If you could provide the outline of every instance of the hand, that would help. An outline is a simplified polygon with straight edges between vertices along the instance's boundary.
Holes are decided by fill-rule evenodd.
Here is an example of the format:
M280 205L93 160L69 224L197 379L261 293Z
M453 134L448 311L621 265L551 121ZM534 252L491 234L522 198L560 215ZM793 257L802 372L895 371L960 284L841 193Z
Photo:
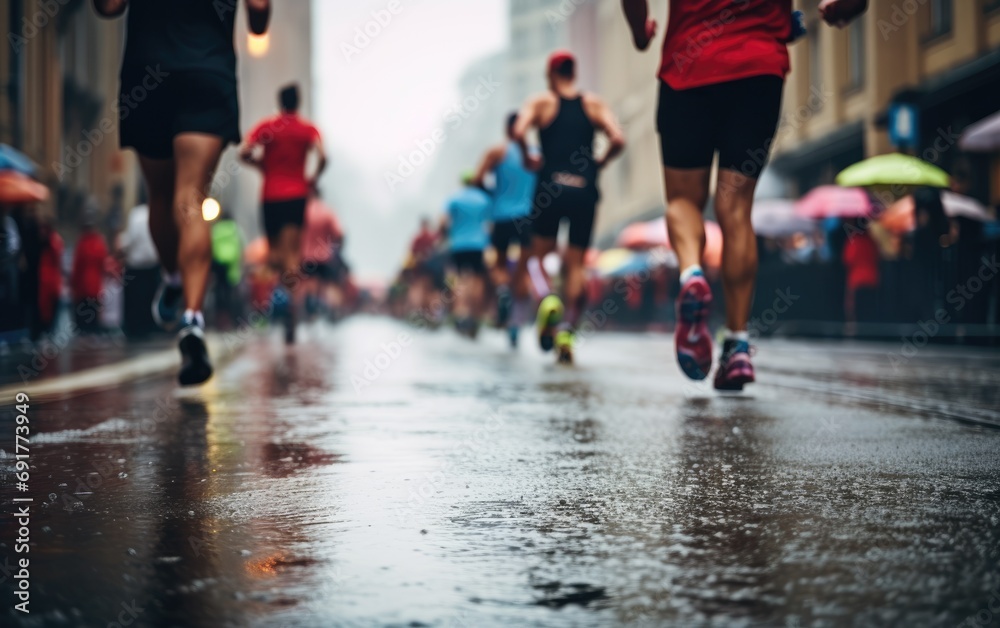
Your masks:
M534 154L529 154L524 157L524 165L527 170L534 172L538 172L542 167L544 162L541 156Z
M867 10L868 0L822 0L818 8L820 14L823 20L828 24L835 27L842 28Z
M647 49L656 35L658 26L656 19L648 18L642 31L633 31L634 44L638 50L643 51Z

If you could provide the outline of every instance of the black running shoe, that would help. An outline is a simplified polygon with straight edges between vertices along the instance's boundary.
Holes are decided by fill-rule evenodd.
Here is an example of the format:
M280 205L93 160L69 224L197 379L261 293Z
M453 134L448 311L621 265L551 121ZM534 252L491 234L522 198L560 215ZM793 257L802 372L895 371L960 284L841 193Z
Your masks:
M182 364L178 379L181 386L194 386L199 385L210 379L213 374L213 369L209 357L202 327L199 322L185 317L184 325L179 334L179 347L182 357Z

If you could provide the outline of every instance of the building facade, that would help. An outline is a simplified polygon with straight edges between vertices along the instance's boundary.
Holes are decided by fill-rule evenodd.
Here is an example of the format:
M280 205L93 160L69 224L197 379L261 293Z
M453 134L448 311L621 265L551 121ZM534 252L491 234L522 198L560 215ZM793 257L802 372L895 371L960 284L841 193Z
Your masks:
M40 165L39 178L53 191L42 211L55 217L60 231L72 241L85 208L91 207L98 211L97 221L110 232L120 226L124 211L137 198L138 168L134 158L118 149L118 71L124 38L124 21L99 19L89 2L82 0L9 0L0 11L0 29L8 35L4 46L0 47L0 85L4 87L0 100L0 140L22 151Z

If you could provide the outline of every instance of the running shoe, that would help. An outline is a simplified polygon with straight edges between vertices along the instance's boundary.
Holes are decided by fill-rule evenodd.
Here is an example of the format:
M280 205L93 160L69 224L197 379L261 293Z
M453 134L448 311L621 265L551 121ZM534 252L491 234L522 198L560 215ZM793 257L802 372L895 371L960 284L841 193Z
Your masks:
M714 382L715 389L722 391L741 391L746 384L755 382L755 376L750 357L750 347L748 342L744 340L726 339L723 344L723 348L719 366Z
M184 319L184 325L179 333L179 347L182 358L182 364L179 374L178 379L181 386L193 386L201 384L208 380L213 375L213 369L209 357L204 337L203 325L193 317Z
M536 326L540 348L546 352L551 351L554 345L554 339L557 327L562 320L564 312L564 307L560 298L555 295L548 295L540 303L536 318Z
M574 355L573 353L575 341L575 334L571 329L568 328L559 330L555 338L555 344L557 351L557 361L561 364L572 364Z
M152 316L158 326L168 331L174 329L177 325L182 313L183 288L179 285L175 286L161 280L152 304Z
M678 298L677 311L677 323L675 331L675 344L677 359L682 371L692 380L704 380L708 375L712 365L712 338L707 324L712 298L711 288L703 276L695 275L684 284Z

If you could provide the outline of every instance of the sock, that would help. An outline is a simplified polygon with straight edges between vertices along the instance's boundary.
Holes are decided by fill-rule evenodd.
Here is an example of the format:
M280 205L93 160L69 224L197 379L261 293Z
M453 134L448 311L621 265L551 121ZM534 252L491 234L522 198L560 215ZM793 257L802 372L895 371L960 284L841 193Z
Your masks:
M744 330L740 331L734 331L729 329L725 329L723 333L726 340L730 340L739 341L749 342L749 335L748 331Z
M540 261L536 258L531 258L528 263L529 276L539 299L543 299L550 294L550 289L548 282L542 269Z
M703 271L700 265L691 265L683 270L680 276L680 281L682 285L687 283L691 278L698 276L704 276Z
M205 322L203 314L201 311L195 311L189 308L190 309L185 310L183 318L185 324L190 324L194 323L203 329L205 326Z
M172 287L179 287L182 285L180 273L179 272L169 273L165 272L161 272L163 281L168 285Z

